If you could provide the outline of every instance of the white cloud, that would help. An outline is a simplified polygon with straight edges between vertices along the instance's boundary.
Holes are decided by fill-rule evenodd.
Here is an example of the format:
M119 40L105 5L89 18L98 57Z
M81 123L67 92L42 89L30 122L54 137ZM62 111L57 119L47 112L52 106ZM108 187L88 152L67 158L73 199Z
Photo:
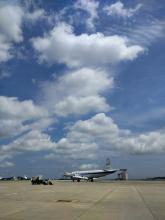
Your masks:
M7 161L4 161L0 162L0 168L5 168L14 167L15 166L14 163Z
M111 143L115 143L119 136L128 135L130 132L127 130L123 130L118 128L118 127L113 121L110 117L108 117L103 113L99 113L92 117L91 119L84 121L81 120L75 123L70 129L70 131L68 137L71 137L72 140L78 139L81 141L90 142L88 141L93 142L97 144L103 141L102 146L103 148L104 143L110 140Z
M81 120L77 122L72 126L70 128L65 138L63 138L56 144L55 154L60 154L67 155L67 157L79 159L79 158L83 159L88 158L92 159L97 158L100 154L104 157L112 154L116 152L132 154L142 154L161 153L165 152L165 130L155 131L137 135L128 130L120 129L114 122L111 118L100 112L90 119L83 121Z
M150 24L146 24L144 23L137 26L135 28L127 29L125 34L130 38L132 42L137 43L137 41L140 45L149 46L154 42L159 39L164 38L165 32L165 21L151 20L152 21L148 23Z
M34 23L41 19L45 18L45 11L42 9L36 9L36 10L30 13L31 12L27 12L25 16L25 20L26 18L29 22Z
M33 152L49 150L55 148L55 143L53 142L48 134L44 133L45 130L49 128L49 126L55 122L54 117L50 117L47 111L43 108L34 104L32 100L20 101L14 97L7 97L1 96L0 99L0 138L11 138L16 139L10 143L5 145L1 145L0 150L0 161L4 164L6 163L6 159L10 159L14 156L18 154L23 153L27 151L31 151ZM17 138L16 135L20 135Z
M55 143L52 142L50 136L37 130L33 130L24 135L19 138L18 138L10 144L6 146L5 145L0 148L4 151L8 151L9 150L21 152L22 151L34 151L49 150L55 147Z
M65 138L60 139L56 146L55 153L55 154L70 158L79 159L96 159L101 151L102 155L106 154L105 153L105 139L111 140L111 141L115 140L119 133L129 133L126 131L119 131L118 126L113 123L112 119L107 117L102 113L103 114L98 114L90 119L85 121L79 120L81 121L76 122L73 126L71 126Z
M43 108L34 104L32 100L20 101L15 97L10 97L0 96L0 138L4 138L16 135L31 129L35 129L42 130L47 127L52 123L54 119L50 118L49 117L47 111ZM29 121L28 124L24 122Z
M90 68L83 68L78 70L70 72L65 75L55 79L54 81L48 82L43 85L43 94L42 99L44 102L42 105L46 106L52 112L60 116L66 116L69 114L84 114L92 111L96 112L103 111L108 111L110 108L105 99L102 95L104 92L113 88L113 78L108 77L105 71L89 69Z
M65 116L69 114L84 114L93 111L98 112L103 111L107 112L106 111L110 110L110 108L108 104L106 104L106 102L105 98L99 96L95 96L79 97L72 96L68 97L65 97L67 98L55 105L55 110L56 114L63 116Z
M165 131L163 130L137 135L128 130L120 129L111 118L102 113L97 114L90 119L84 121L80 120L70 127L66 136L59 140L57 144L51 140L50 136L43 131L53 124L55 119L51 116L55 114L57 116L67 116L71 114L79 115L91 112L108 112L110 108L109 104L106 102L105 93L110 91L113 87L113 78L111 74L107 74L103 67L123 61L135 59L145 49L137 44L131 45L129 39L118 35L108 36L101 33L89 34L86 33L78 35L74 33L73 27L64 23L59 23L50 33L46 34L42 37L32 39L33 46L38 53L40 62L57 63L62 63L70 67L78 68L77 70L73 70L49 82L43 84L42 91L43 107L35 105L32 100L20 101L15 97L8 97L0 96L0 137L5 138L20 135L11 143L1 146L0 153L0 160L3 161L11 158L18 153L23 153L29 151L35 152L40 151L51 151L53 152L45 157L48 159L54 159L55 155L77 159L94 159L101 153L105 155L110 152L125 152L133 154L146 153L159 153L165 151ZM0 40L0 62L9 60L13 55L12 51L15 43L19 43L23 41L23 36L21 28L23 18L29 22L34 23L45 16L45 10L38 9L32 13L28 12L23 15L23 10L18 6L9 5L0 7ZM95 1L80 0L75 4L77 8L85 10L91 15L87 21L89 27L94 29L94 22L97 17L97 9L100 3ZM111 11L107 7L107 13L114 15L125 17L131 17L142 6L138 5L133 9L126 9L122 3L118 4L111 6ZM154 25L154 29L149 32L143 32L147 40L148 33L155 38L163 31ZM92 164L83 164L82 168L89 168ZM8 166L12 165L11 162L6 161L4 165ZM136 31L141 33L145 28ZM6 16L9 11L10 19Z
M66 116L69 114L84 114L94 110L96 112L109 110L109 106L101 95L108 89L113 89L113 79L109 77L105 71L99 70L95 70L87 68L83 68L66 74L54 80L43 85L43 90L45 97L44 108L40 106L35 105L32 100L19 101L17 97L10 97L0 96L0 119L1 123L0 128L0 134L1 138L12 137L19 134L23 136L17 138L11 143L2 147L1 156L9 156L6 158L10 158L16 153L29 150L30 151L37 151L45 149L50 149L54 147L54 143L49 140L50 137L43 133L42 132L55 122L54 117L49 117L54 114L61 116ZM87 146L81 143L81 149L86 148ZM85 150L81 155L82 158L85 154ZM93 152L88 157L93 157ZM49 112L44 109L48 107ZM46 137L46 141L42 140ZM95 143L93 147L95 149ZM91 148L91 143L89 147Z
M126 25L123 25L123 23L121 23L115 26L108 27L107 30L108 34L109 34L113 35L114 33L121 36L126 36L133 45L135 44L140 45L145 48L149 46L156 41L159 40L163 39L165 34L165 22L160 20L156 20L152 18L149 20L143 20L134 24L133 22Z
M134 8L125 8L123 3L119 1L115 3L108 6L105 6L103 10L107 12L107 15L116 16L125 18L126 17L132 17L142 6L142 4L135 5L137 6Z
M79 166L79 169L82 170L89 170L92 169L90 170L97 169L98 169L98 165L96 164L83 164Z
M33 38L32 41L33 46L38 53L40 62L57 63L63 63L70 67L76 67L91 66L100 67L106 65L117 63L121 61L128 60L132 60L136 58L140 53L144 51L143 47L136 45L129 45L128 41L126 38L115 35L113 36L106 36L101 33L97 33L89 35L87 34L75 35L71 26L64 23L60 23L55 27L53 29L50 33L42 37Z
M7 145L2 145L0 149L0 155L1 153L0 160L0 161L4 162L7 158L12 158L13 156L27 152L34 152L43 151L54 150L56 146L55 142L52 141L49 135L42 132L38 130L31 130L31 131L23 135L15 140L11 143Z
M109 155L115 154L115 152L131 154L142 154L161 153L165 153L165 130L154 131L141 134L133 134L130 130L120 129L117 124L115 124L111 117L106 116L104 113L100 113L85 121L79 120L73 125L69 127L69 130L66 136L62 138L56 143L52 141L49 135L44 133L39 130L34 129L18 138L11 143L7 145L2 145L0 149L0 161L5 161L3 160L9 159L18 154L28 152L48 151L52 153L45 156L45 159L53 159L61 157L65 158L78 159L88 159L93 160L97 158L101 155L105 157ZM81 166L85 169L86 165Z
M15 118L9 119L0 119L0 139L9 138L18 135L23 134L21 133L26 132L32 130L44 131L48 129L54 122L55 124L55 119L53 118L47 117L49 118L46 117L42 118L36 119L32 118L28 120L30 120L30 122L27 122L23 119L13 119Z
M12 54L10 52L12 49L12 45L7 41L6 41L4 36L1 36L1 33L0 35L0 62L4 62L8 60L12 57Z
M0 138L5 138L11 136L17 135L17 134L21 133L27 129L25 125L24 127L22 123L20 120L10 119L0 119Z
M161 130L159 131L155 131L149 132L135 136L135 135L131 137L128 138L128 137L122 140L122 148L123 148L128 152L132 153L133 154L143 154L160 153L164 153L165 151L165 130Z
M30 124L26 125L26 127L30 128L28 129L43 131L51 128L50 126L56 122L56 119L53 117L50 116L46 117L42 117L35 121Z
M57 143L56 148L55 150L54 148L54 153L60 157L61 156L65 158L80 159L96 159L96 153L98 149L98 145L96 143L88 142L82 142L81 140L75 139L74 140L67 138L63 138ZM70 138L72 138L71 136Z
M34 118L39 118L42 116L48 115L47 114L46 110L42 108L35 105L32 100L19 101L18 98L14 97L12 97L0 96L0 107L1 105L0 112L0 119L8 119L12 118L17 119L22 119L26 120Z
M6 37L6 38L15 42L19 42L23 40L22 32L21 28L23 13L23 9L22 11L21 7L13 5L0 5L0 33Z
M23 39L22 30L21 28L23 15L23 11L21 8L21 7L14 5L9 5L0 4L0 62L4 62L10 59L12 56L13 43L18 43L22 41Z
M89 15L89 17L86 21L87 27L91 29L94 29L95 27L95 26L94 22L96 18L98 18L97 10L99 6L99 2L94 0L78 0L74 5L74 6L76 9L80 9L86 11Z
M29 23L27 24L33 24L40 19L44 18L46 12L42 9L36 9L32 12L26 11L24 8L17 4L11 4L10 2L6 2L5 4L1 3L0 6L0 62L5 62L9 60L14 56L16 52L14 49L15 44L23 42L23 36L22 25L25 20Z

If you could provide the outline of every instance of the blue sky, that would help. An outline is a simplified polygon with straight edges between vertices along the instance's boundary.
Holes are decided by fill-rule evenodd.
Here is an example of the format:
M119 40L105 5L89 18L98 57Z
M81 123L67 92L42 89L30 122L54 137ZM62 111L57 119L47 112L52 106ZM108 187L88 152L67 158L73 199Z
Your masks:
M164 51L165 47L165 4L161 1L152 0L136 1L108 1L88 0L66 1L20 1L6 1L0 0L0 7L0 175L34 175L41 174L51 177L60 177L65 170L70 171L76 169L90 169L102 167L107 157L111 157L113 168L128 168L130 178L139 178L165 175L165 108L164 103L165 85L164 65L165 55Z

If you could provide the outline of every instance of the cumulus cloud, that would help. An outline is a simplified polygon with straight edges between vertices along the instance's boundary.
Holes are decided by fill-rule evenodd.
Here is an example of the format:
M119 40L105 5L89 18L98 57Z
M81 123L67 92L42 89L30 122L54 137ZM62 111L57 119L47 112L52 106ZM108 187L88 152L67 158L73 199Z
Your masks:
M42 107L35 106L32 100L19 101L18 98L14 97L12 97L0 96L0 107L1 105L0 112L0 118L2 119L7 118L5 119L15 118L27 120L28 119L40 117L46 115L46 113L45 109L40 108Z
M84 159L88 158L92 159L96 159L100 154L105 157L105 156L110 155L116 152L122 153L133 154L142 154L161 153L165 152L165 130L155 131L151 132L147 132L143 134L134 134L129 130L124 129L120 129L116 123L112 119L112 118L107 116L103 113L100 113L85 121L80 120L70 127L66 137L58 141L56 145L55 154L63 155L71 158L80 159ZM53 157L53 153L51 156Z
M40 62L57 63L63 63L70 67L78 67L89 66L100 67L106 65L117 63L121 61L128 60L132 60L136 58L140 53L144 51L143 47L136 45L129 45L128 41L126 38L115 35L113 36L106 36L101 33L90 34L92 35L86 34L75 35L73 31L73 28L65 23L61 23L54 27L52 31L43 37L32 38L32 43L34 48L38 53Z
M110 110L110 106L106 102L105 98L102 95L104 92L113 88L113 78L108 77L105 71L100 70L96 70L88 68L81 68L83 69L76 70L62 76L57 79L57 78L53 81L43 84L42 89L43 91L42 100L44 100L44 105L52 112L59 116L66 116L70 114L84 114L93 111L93 112L106 111Z
M24 21L28 22L28 24L33 24L40 19L43 19L45 16L45 11L42 9L35 9L34 11L30 12L29 10L25 10L25 8L20 5L15 3L11 4L10 2L5 2L7 3L1 3L0 6L0 62L5 62L9 60L15 55L15 51L14 48L15 44L23 42L23 36L22 25Z
M89 33L79 34L75 33L72 26L65 23L58 23L49 33L45 33L43 37L38 37L31 40L34 48L38 54L40 62L55 63L64 64L68 67L73 69L63 75L42 84L42 102L40 106L35 104L32 100L19 101L17 97L10 97L0 96L0 138L12 137L12 142L8 144L3 144L0 148L0 161L10 159L15 155L27 152L37 152L41 151L52 152L44 157L47 159L53 159L61 156L74 159L96 159L99 154L106 155L115 152L126 152L132 154L159 153L165 151L165 131L163 130L141 134L133 134L130 130L122 129L115 123L111 117L106 116L103 112L107 112L112 108L107 102L105 94L109 92L114 86L113 78L111 74L105 71L109 65L117 64L122 61L134 60L138 55L144 51L144 48L137 43L130 43L130 37L125 37L117 35L108 36L102 33L87 34ZM0 10L0 49L0 62L4 62L10 59L13 55L12 51L15 43L19 43L23 41L23 35L21 27L23 19L34 24L45 16L45 11L41 9L37 9L32 12L24 11L21 7L12 5L1 5ZM45 132L55 121L54 117L67 116L71 114L78 115L92 113L99 113L87 120L80 120L70 127L67 134L56 143ZM93 29L95 21L98 17L97 10L99 6L99 1L80 0L75 3L75 8L87 11L89 15L87 22L88 27ZM126 9L122 3L118 2L104 8L108 15L126 17L131 17L138 11L141 6L140 4L133 8ZM89 169L92 165L90 164L82 164L80 168ZM4 166L12 166L11 162L5 161ZM156 33L162 32L160 28Z
M37 120L36 120L31 123L26 125L27 128L34 130L44 131L53 128L50 126L56 122L56 121L55 117L54 117L50 115L47 117L42 117Z
M8 145L3 145L1 148L1 150L5 152L6 151L11 151L15 152L15 151L19 152L24 151L36 151L47 150L52 149L55 145L51 140L50 136L37 130L33 130L23 135L19 138L18 138L10 144Z
M41 130L42 130L45 125L45 127L52 123L52 119L50 119L49 120L47 111L43 108L34 104L32 100L20 101L16 97L12 97L0 96L0 138L4 138L15 135L19 134L32 128L36 128L36 127ZM29 123L25 123L26 121L30 121Z
M6 166L8 162L6 160L11 158L16 155L22 153L29 151L33 152L49 150L55 148L55 143L53 142L48 134L44 133L55 121L54 117L48 114L48 112L43 108L34 104L32 100L20 101L14 97L10 97L0 96L0 138L12 138L14 140L10 143L5 145L4 144L0 146L0 161Z
M6 4L8 5L2 4L0 4L0 48L0 62L4 62L10 59L12 56L13 43L18 43L22 41L23 39L22 29L21 28L23 16L23 11L20 6L12 5Z
M106 15L115 16L126 18L132 17L142 6L142 4L135 5L137 6L134 8L125 8L123 3L119 1L115 3L108 6L105 6L103 10L108 14Z
M102 95L107 89L113 89L113 78L109 77L105 71L95 69L84 68L78 70L72 71L60 77L53 81L45 83L42 88L45 96L44 108L38 105L35 105L32 100L19 101L17 97L10 97L0 96L0 134L1 138L14 137L16 139L9 144L1 146L1 161L12 158L15 155L28 151L32 151L53 150L56 148L56 144L51 140L49 135L45 134L44 131L56 121L52 115L62 116L66 116L70 114L84 114L92 111L96 112L109 110L110 108L106 101ZM91 149L91 143L88 145L81 142L81 148L82 152L80 157L84 158L88 149ZM72 144L72 148L75 152L72 156L72 158L77 157L76 144ZM92 152L88 156L88 158L92 158L96 155ZM63 152L62 147L57 150L59 155ZM65 141L64 139L59 141L59 146L62 145ZM93 144L93 149L96 149L96 144ZM20 135L17 137L14 135ZM67 156L67 153L63 156Z
M55 105L55 110L56 114L63 116L65 116L69 114L84 114L93 111L98 112L103 111L107 111L110 109L108 104L106 104L106 102L105 98L99 96L95 96L79 97L72 96L68 97L67 98Z
M114 124L112 119L100 113L91 118L91 119L84 121L81 120L77 122L72 126L69 129L69 131L66 136L58 141L56 145L55 154L60 155L64 157L75 159L96 159L100 151L104 156L105 152L105 142L107 139L115 142L116 138L119 134L119 133L124 134L129 132L127 131L120 131L117 126L117 125Z
M44 151L46 152L51 151L51 153L45 156L45 159L53 159L61 157L65 158L78 159L88 159L93 160L97 158L100 154L104 157L110 155L115 154L115 152L121 153L134 154L140 154L165 153L165 130L156 131L148 132L141 134L134 134L129 130L119 128L117 124L111 119L113 118L107 116L103 113L100 113L85 121L81 120L77 121L74 125L70 126L68 132L65 137L61 138L57 143L53 142L48 134L41 132L43 131L33 129L15 140L11 143L7 145L2 145L0 149L0 160L3 161L9 159L18 154L28 152L28 151L33 152ZM88 166L82 165L83 169Z
M1 16L0 23L0 30L1 34L8 38L10 40L12 40L16 42L19 42L23 40L22 32L21 27L22 19L23 15L23 11L21 8L21 7L13 5L1 5L0 10L0 18Z
M26 130L26 128L22 123L20 120L10 119L0 119L0 139L3 138L7 138L7 137L16 135L20 133L21 133Z
M45 118L34 118L28 119L31 121L27 121L23 119L0 119L0 139L9 138L18 135L23 134L21 133L26 132L32 130L36 130L43 131L48 129L51 125L55 123L55 119L52 117L47 117Z
M85 11L89 14L89 18L86 20L86 24L88 28L93 29L95 28L95 26L94 22L96 18L98 18L97 10L99 6L99 2L94 0L78 0L74 5L75 9L80 9Z
M67 138L63 138L57 143L56 148L54 151L54 153L58 155L59 158L61 156L65 158L78 159L90 159L92 160L97 158L97 154L96 153L98 149L98 145L96 143L88 142L83 142L77 139L76 139L73 141Z
M55 142L52 141L49 135L42 132L38 130L32 130L28 132L15 140L11 143L7 145L2 145L0 149L0 155L1 153L0 160L1 161L3 161L7 159L7 158L11 158L16 155L19 154L27 152L31 152L46 151L54 149L56 146Z

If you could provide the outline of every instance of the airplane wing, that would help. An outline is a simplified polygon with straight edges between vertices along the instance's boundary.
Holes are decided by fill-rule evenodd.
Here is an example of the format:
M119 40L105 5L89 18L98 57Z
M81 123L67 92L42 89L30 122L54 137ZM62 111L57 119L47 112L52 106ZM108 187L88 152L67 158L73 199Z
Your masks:
M114 173L121 170L122 169L104 169L105 172Z
M88 180L88 177L79 175L72 175L72 178L76 180Z

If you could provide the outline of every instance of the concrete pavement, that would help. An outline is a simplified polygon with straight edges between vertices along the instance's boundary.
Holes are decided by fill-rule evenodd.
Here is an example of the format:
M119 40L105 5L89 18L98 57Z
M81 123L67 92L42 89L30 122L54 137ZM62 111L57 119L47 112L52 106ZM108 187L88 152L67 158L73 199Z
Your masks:
M108 219L117 220L121 219L124 220L132 220L136 219L145 220L165 220L165 182L148 182L136 181L120 182L116 181L108 182L101 181L92 183L90 182L86 182L74 183L66 181L55 181L53 186L35 185L32 186L29 181L16 182L18 181L10 182L5 181L0 183L0 220L24 220L29 219L42 220L47 220L51 219L58 220L110 220Z

